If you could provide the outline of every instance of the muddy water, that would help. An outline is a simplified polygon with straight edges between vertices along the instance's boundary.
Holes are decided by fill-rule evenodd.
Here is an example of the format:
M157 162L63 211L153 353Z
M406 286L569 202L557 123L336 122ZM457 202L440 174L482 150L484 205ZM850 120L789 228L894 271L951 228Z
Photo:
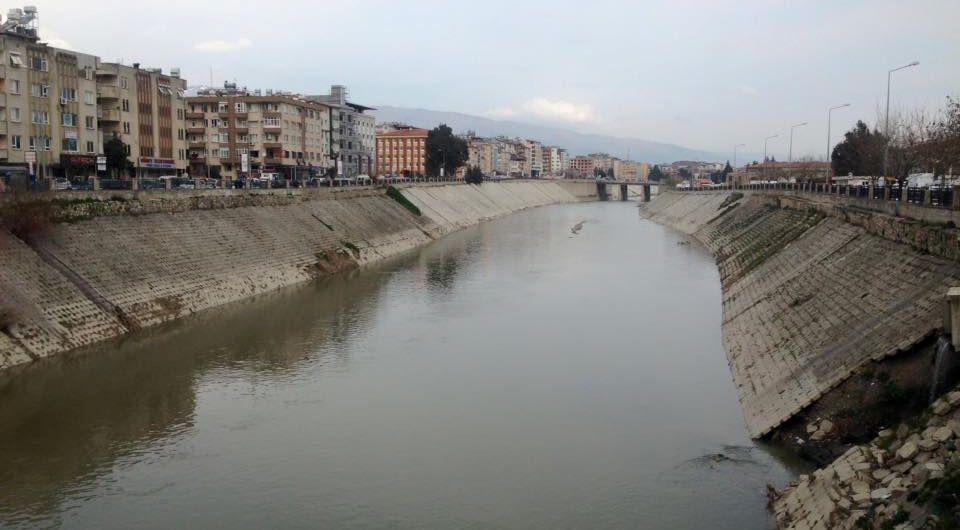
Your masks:
M782 484L796 471L747 438L722 349L719 280L709 254L694 245L677 245L683 237L639 218L634 204L596 203L534 209L460 232L410 255L364 271L240 303L76 355L36 365L0 383L0 528L770 528L763 490L767 482Z

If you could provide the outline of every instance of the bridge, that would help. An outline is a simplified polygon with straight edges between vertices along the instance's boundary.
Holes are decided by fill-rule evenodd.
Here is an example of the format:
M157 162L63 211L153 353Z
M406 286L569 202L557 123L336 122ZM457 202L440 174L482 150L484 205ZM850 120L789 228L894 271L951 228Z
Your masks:
M641 202L649 202L651 198L651 187L656 186L660 187L658 183L634 181L623 181L607 179L596 179L598 199L602 201L606 201L610 200L609 186L619 186L619 196L621 201L627 201L629 196L629 186L642 187L641 196Z

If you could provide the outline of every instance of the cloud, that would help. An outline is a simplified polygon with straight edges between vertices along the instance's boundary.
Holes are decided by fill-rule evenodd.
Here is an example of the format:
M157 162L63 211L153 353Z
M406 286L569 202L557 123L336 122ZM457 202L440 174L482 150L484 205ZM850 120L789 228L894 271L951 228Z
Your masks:
M744 95L755 96L759 94L759 91L755 88L751 86L742 84L738 86L739 92Z
M589 106L561 100L553 100L542 97L537 97L524 102L518 107L500 107L489 110L484 114L497 118L510 118L518 116L527 116L534 117L549 121L580 123L595 122L597 118L593 108Z
M523 110L528 113L541 118L549 120L578 123L592 122L596 120L596 116L591 106L560 100L552 100L545 98L539 97L530 100L523 104Z
M222 53L235 51L249 48L253 45L249 39L241 38L234 41L216 40L198 42L194 45L194 49L201 52L218 53Z

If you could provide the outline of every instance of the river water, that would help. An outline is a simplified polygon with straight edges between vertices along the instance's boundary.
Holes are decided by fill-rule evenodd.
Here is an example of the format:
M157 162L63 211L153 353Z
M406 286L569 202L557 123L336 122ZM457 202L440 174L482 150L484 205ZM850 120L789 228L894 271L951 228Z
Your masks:
M634 203L589 203L533 209L453 234L418 251L368 269L221 308L76 355L41 363L0 382L0 528L689 528L740 529L772 527L763 487L788 481L799 468L748 439L721 345L720 283L710 255L680 235L640 218ZM578 235L570 229L586 220Z

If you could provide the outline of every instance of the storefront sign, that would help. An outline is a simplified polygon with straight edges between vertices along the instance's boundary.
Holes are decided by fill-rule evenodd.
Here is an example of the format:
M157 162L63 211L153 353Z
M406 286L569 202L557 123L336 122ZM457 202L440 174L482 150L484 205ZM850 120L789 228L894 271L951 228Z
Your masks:
M176 169L175 159L144 157L139 157L139 166L143 168L152 169Z

